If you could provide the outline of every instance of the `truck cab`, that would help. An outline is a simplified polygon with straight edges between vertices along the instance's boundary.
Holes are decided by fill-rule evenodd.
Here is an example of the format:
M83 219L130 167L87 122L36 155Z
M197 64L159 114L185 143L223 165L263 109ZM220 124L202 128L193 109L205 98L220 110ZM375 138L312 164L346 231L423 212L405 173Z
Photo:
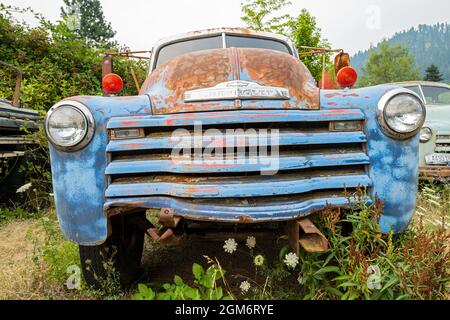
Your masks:
M116 247L115 264L123 283L130 283L138 274L145 233L160 242L177 235L194 223L207 223L211 225L244 226L256 224L275 224L287 228L293 249L298 251L300 246L312 252L326 252L328 243L308 218L328 208L347 208L354 205L348 195L365 188L367 202L382 201L384 205L380 221L380 231L399 233L406 229L415 209L418 175L419 132L425 118L425 109L420 98L413 91L389 85L351 90L352 82L342 81L348 86L338 90L320 90L290 41L282 36L243 29L226 28L200 31L162 40L153 47L147 78L136 97L118 97L121 78L113 73L103 78L105 97L72 97L59 102L49 110L45 125L49 140L56 210L65 237L80 245L80 255L87 282L96 286L98 275L106 274L101 262L111 246ZM156 229L145 217L148 209L158 210L161 229ZM311 229L316 241L305 246L300 234L302 228ZM86 260L92 264L86 269Z

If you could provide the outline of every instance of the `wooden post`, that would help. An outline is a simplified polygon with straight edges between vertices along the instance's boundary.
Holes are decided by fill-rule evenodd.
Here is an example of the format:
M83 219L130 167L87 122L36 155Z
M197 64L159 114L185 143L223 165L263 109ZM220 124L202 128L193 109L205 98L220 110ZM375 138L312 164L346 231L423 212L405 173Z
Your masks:
M111 55L107 54L106 54L102 61L102 79L108 74L113 73L113 59ZM104 91L103 90L103 95L106 96L110 96Z

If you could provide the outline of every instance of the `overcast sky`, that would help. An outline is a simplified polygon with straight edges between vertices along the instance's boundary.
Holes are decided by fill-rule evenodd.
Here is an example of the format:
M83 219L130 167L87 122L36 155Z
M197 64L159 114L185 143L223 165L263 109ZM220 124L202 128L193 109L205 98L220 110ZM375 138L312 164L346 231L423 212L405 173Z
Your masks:
M330 41L333 46L345 49L352 53L368 48L371 43L376 44L382 39L390 36L399 31L421 24L433 24L437 22L450 22L450 0L295 0L291 0L293 5L288 8L288 12L296 16L302 8L306 8L316 17L324 37ZM128 45L132 50L145 50L150 49L153 43L163 37L195 30L214 27L225 27L242 26L240 6L241 0L101 0L106 18L111 22L113 27L117 32L116 38L120 43ZM1 3L19 6L29 6L42 13L49 19L55 22L59 17L62 0L0 0Z

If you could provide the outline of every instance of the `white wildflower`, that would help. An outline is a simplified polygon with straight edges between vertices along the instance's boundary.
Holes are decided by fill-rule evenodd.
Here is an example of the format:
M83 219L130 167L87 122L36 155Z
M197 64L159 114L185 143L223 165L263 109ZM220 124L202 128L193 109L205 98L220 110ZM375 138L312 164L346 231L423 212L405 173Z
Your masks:
M23 193L27 191L27 190L31 188L32 184L33 183L30 183L26 184L22 186L18 189L17 189L16 193Z
M254 262L255 266L260 267L258 266L262 266L264 263L264 257L262 255L258 255L254 258Z
M246 242L246 246L250 249L252 249L256 247L256 241L255 237L251 236L248 236Z
M284 264L290 268L295 269L295 267L299 264L299 260L298 256L294 253L288 253L285 257L283 262L286 263Z
M232 254L233 253L237 250L237 241L236 243L235 239L229 239L225 241L225 245L223 247L226 253Z
M247 293L251 287L250 283L247 281L243 281L240 286L240 288L243 294Z

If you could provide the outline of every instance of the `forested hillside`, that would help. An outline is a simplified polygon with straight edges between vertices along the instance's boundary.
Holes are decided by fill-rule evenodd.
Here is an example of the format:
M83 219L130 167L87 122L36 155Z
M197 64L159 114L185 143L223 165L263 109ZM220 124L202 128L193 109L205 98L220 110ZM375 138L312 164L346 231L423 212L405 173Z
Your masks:
M416 64L420 69L424 76L426 69L432 64L436 65L443 75L446 82L450 82L450 25L446 23L432 25L420 25L416 28L412 28L406 31L397 33L387 41L392 45L400 44L408 49L410 53L416 57ZM352 59L352 64L360 73L362 67L367 61L370 50L379 50L380 43L377 46L365 51L358 52Z

